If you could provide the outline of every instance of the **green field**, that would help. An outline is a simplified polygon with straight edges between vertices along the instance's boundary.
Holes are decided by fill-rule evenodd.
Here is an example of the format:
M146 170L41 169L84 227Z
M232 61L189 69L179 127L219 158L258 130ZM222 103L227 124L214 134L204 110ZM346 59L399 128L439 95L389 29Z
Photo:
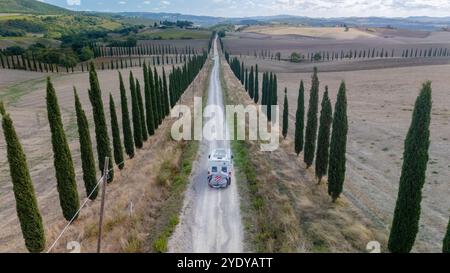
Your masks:
M40 1L24 0L0 0L0 11L4 13L22 13L45 14L63 14L72 13L71 11L52 5L44 3Z
M19 46L25 48L26 48L31 45L36 43L40 43L48 47L58 47L60 43L61 42L53 39L34 36L26 36L24 37L0 37L0 48L5 48L13 46Z

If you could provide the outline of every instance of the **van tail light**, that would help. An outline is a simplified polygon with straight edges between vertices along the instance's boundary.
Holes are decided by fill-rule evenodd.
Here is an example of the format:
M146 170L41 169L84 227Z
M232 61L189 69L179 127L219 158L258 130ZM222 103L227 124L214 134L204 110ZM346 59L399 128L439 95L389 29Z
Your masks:
M208 171L208 175L210 175L210 171Z
M231 172L229 172L229 175L231 175Z

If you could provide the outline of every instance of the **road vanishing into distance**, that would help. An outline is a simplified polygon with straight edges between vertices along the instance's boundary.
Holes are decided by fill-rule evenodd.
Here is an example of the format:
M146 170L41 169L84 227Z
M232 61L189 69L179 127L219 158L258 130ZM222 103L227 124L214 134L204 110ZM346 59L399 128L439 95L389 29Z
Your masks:
M210 188L207 183L208 161L208 156L213 149L218 148L230 149L230 142L226 140L207 140L204 136L199 148L198 161L194 163L190 182L185 195L184 205L180 217L180 222L177 226L174 233L169 241L168 248L169 252L215 252L234 253L243 251L243 230L241 220L239 195L233 168L231 185L227 188L219 189ZM216 37L213 43L213 65L208 90L208 98L207 105L217 105L224 113L224 107L220 76L220 62ZM204 118L204 124L212 121L224 128L224 136L230 135L225 121L214 115L210 118ZM216 131L213 128L211 134L220 136Z

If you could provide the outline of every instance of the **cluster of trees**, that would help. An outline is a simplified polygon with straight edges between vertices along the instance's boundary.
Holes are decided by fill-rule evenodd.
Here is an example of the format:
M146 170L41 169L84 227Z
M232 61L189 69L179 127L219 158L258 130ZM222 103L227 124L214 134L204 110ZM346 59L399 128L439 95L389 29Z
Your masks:
M90 87L88 91L92 109L94 121L98 168L103 172L106 157L111 158L108 165L108 182L112 182L114 178L113 163L120 169L124 168L125 162L123 154L123 148L130 159L135 155L135 148L140 149L148 138L154 134L158 127L202 68L207 58L207 53L202 55L192 56L182 67L174 68L168 76L163 68L161 76L156 69L152 69L144 63L143 68L144 78L143 87L130 71L131 118L128 109L127 96L122 76L119 72L122 124L122 137L119 127L115 104L112 95L109 96L110 122L112 134L112 149L110 140L101 89L99 83L96 70L92 62L89 68L89 79ZM45 234L25 156L11 119L0 101L0 113L3 118L3 130L6 142L7 154L19 218L26 247L31 252L41 252L45 247ZM64 218L69 221L76 220L80 205L73 162L63 124L57 96L50 78L48 78L46 98L48 118L50 127L53 152L55 173L60 203ZM74 87L74 96L82 164L83 178L86 194L89 199L95 200L98 194L96 172L96 166L88 122L77 92Z
M93 48L95 57L108 57L131 56L138 56L161 55L166 55L171 54L175 55L182 54L188 55L189 54L195 54L199 53L197 49L188 45L184 47L177 47L173 45L169 44L161 44L143 45L135 46L137 45L129 46L111 44L108 46L94 46Z
M0 23L0 36L7 37L17 37L24 36L28 33L40 33L46 31L45 27L42 23L38 22L32 22L31 20L19 19L10 19L12 20L7 20Z
M165 21L160 21L160 26L171 27L175 27L184 28L193 26L193 22L185 20L178 20L174 22L173 21L163 20Z
M43 72L56 71L66 69L67 71L72 69L76 66L80 59L71 49L61 48L55 48L47 47L41 44L36 44L31 46L26 50L18 46L10 47L0 52L0 60L2 68L27 70L32 71L39 71ZM89 59L93 57L89 48L85 48L82 51L84 59Z

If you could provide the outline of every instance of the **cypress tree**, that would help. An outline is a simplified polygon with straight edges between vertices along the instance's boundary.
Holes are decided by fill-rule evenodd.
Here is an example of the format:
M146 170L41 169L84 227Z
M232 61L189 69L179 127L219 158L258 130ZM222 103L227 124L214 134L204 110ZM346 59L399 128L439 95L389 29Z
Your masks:
M249 88L248 92L251 99L253 99L254 95L254 73L253 66L251 66L249 77L248 82L249 80Z
M142 95L141 90L140 83L136 78L136 95L138 103L139 109L140 122L141 126L142 137L143 141L147 141L148 137L147 129L146 127L145 112Z
M305 113L304 106L304 85L302 80L300 83L298 98L297 103L296 119L295 126L295 152L298 156L301 151L303 150L304 134L304 111Z
M109 157L108 167L109 171L108 174L108 182L112 181L114 177L114 173L112 160L112 156L106 121L104 111L104 106L103 101L101 95L101 91L94 65L91 61L90 66L89 74L90 86L90 90L88 91L90 100L93 110L93 115L95 128L97 147L98 160L99 164L99 168L103 176L103 170L105 161L105 157Z
M114 154L114 158L116 165L120 168L118 169L123 169L124 165L123 149L122 148L120 136L120 132L115 108L115 104L112 96L110 92L110 101L109 105L110 109L111 125L113 142Z
M59 107L55 91L49 77L47 79L47 91L46 96L48 117L51 133L52 144L54 157L54 164L56 175L57 185L57 189L59 193L60 203L65 220L70 220L74 217L79 217L76 214L80 205L73 163L63 126Z
M289 115L288 108L287 90L287 88L285 88L284 104L283 111L282 131L282 135L284 139L286 138L288 129L288 113Z
M417 234L421 209L422 189L425 181L428 158L430 117L432 104L431 97L431 82L426 82L423 85L420 93L416 101L411 124L404 143L403 163L398 195L388 244L388 248L391 252L398 253L406 253L411 251Z
M328 174L328 192L334 202L339 197L342 192L345 178L346 162L346 155L345 157L346 150L348 126L347 115L347 110L346 87L344 82L342 82L339 89L335 106L335 110L333 118L332 131L330 145L329 167Z
M164 118L164 105L163 90L163 86L161 77L160 76L158 80L159 94L159 100L160 108L159 106L160 112L160 124L161 124ZM188 84L189 83L185 84L188 85Z
M121 102L122 124L123 129L124 143L125 151L129 158L133 158L134 156L134 144L130 121L126 92L121 73L119 71L120 89Z
M278 105L277 92L278 88L277 87L277 76L275 73L273 76L273 82L272 89L270 94L271 100L271 105ZM276 116L274 117L271 116L271 120L277 118Z
M160 109L161 105L160 102L159 89L158 74L155 66L154 68L153 77L154 89L153 87L154 98L154 102L156 122L155 125L157 126L154 128L158 128L160 123L162 119L160 115L161 111Z
M40 252L44 250L45 246L45 236L44 229L36 198L34 189L26 160L26 156L17 135L11 118L5 111L3 103L0 101L0 113L2 116L2 124L6 145L6 149L10 172L11 180L13 184L13 189L16 202L16 209L26 247L31 252Z
M443 241L443 247L442 249L443 253L450 253L450 219L447 227L447 231Z
M81 157L82 161L83 179L87 197L88 195L91 200L95 200L98 194L98 190L96 187L97 182L96 173L95 161L92 148L92 144L89 129L88 121L86 117L85 113L79 100L75 87L74 88L75 105L77 120Z
M159 126L158 119L156 93L157 82L155 82L155 80L153 76L153 73L150 67L148 69L149 78L149 82L151 98L152 106L153 120L154 130L156 130Z
M259 81L258 70L258 66L256 63L255 70L255 74L254 91L254 102L257 103L258 103L259 99Z
M169 115L171 107L170 106L168 96L168 89L166 75L164 67L163 68L162 78L163 82L163 94L165 109L165 116Z
M146 67L145 61L143 65L144 81L145 86L144 89L145 103L146 115L147 129L150 136L154 135L154 129L155 131L154 124L154 118L152 102L151 87L150 77L151 77L148 72L147 65Z
M319 92L319 82L317 74L317 69L315 66L312 78L312 83L310 92L309 107L307 115L307 121L305 133L304 161L308 169L312 165L314 158L315 149L317 133L317 117L319 98L318 100Z
M329 157L330 132L331 128L332 118L332 108L331 103L328 96L328 88L326 85L321 105L320 122L318 137L317 150L316 156L315 171L318 182L320 184L322 177L327 174Z
M134 140L136 148L142 148L143 144L142 137L142 127L140 123L141 122L140 115L139 106L136 94L136 90L135 81L131 70L130 73L129 79L130 83L130 89L132 105L132 110L133 128L133 132Z

